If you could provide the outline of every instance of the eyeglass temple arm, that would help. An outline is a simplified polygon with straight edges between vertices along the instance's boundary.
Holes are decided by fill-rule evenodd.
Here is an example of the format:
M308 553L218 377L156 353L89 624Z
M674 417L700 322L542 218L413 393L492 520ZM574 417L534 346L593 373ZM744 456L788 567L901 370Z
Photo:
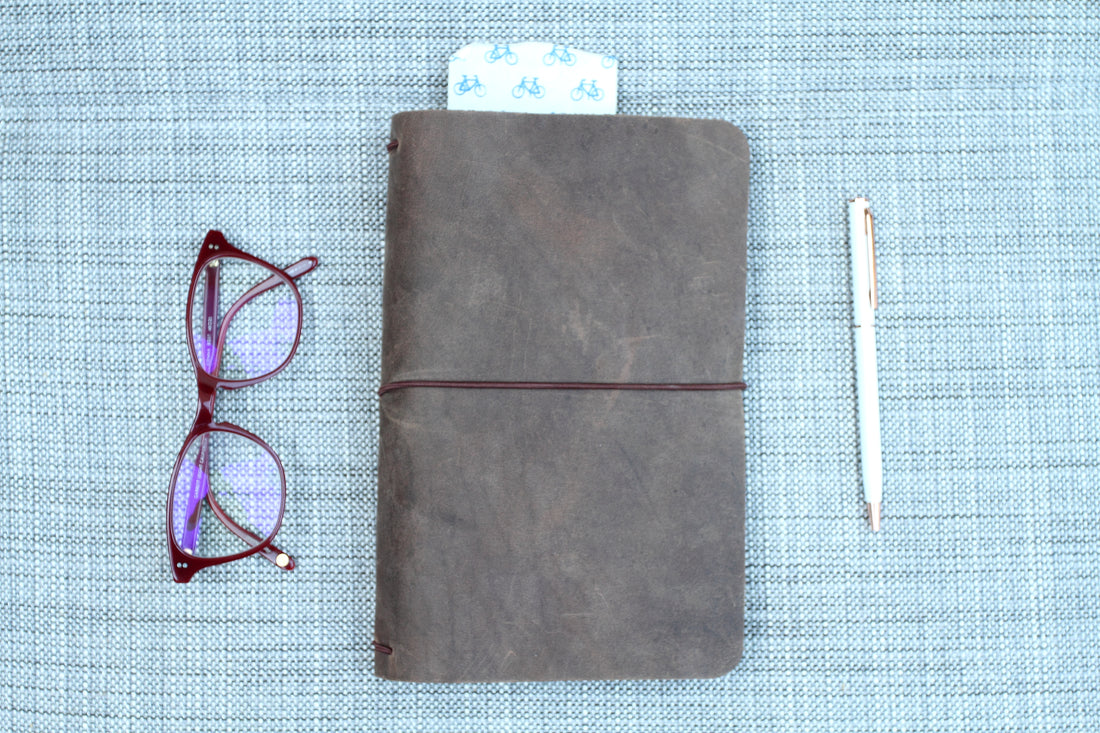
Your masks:
M237 524L220 506L208 489L208 484L204 481L200 488L201 493L196 492L195 478L206 476L209 462L209 441L207 435L202 435L199 454L196 464L198 470L192 472L192 490L189 495L185 529L181 542L181 548L192 555L197 544L199 515L203 499L207 501L213 513L229 531L252 546L259 544L262 538ZM258 553L273 564L285 570L292 570L296 566L293 557L273 545L268 545ZM288 558L283 565L279 563L279 555Z
M209 343L216 343L219 359L227 335L229 326L236 313L254 298L284 283L281 279L273 275L254 286L246 292L229 308L218 332L218 341ZM292 281L310 272L318 266L318 260L314 257L306 257L282 270Z
M194 554L197 543L200 526L200 515L199 510L209 490L207 474L205 472L206 458L209 448L208 436L204 435L200 439L197 458L190 476L189 487L183 530L179 542L181 549L190 554Z
M180 548L193 555L197 543L199 514L203 499L207 501L213 513L229 531L252 546L260 543L262 538L235 523L216 501L205 480L200 488L201 493L195 491L194 477L208 476L209 452L209 442L207 434L200 438L201 443L197 463L197 470L192 472L192 490L189 495L185 529ZM283 570L292 570L296 566L292 556L273 545L268 545L257 553ZM278 561L281 554L287 558L283 565Z
M215 500L212 494L208 493L206 498L213 513L231 532L252 546L260 543L262 538L234 522ZM257 553L281 569L289 571L294 569L295 562L292 556L272 545L268 545ZM280 555L286 558L285 564L280 564L279 559Z
M203 500L209 495L209 455L210 445L209 436L204 434L200 439L199 447L191 477L191 489L188 494L183 535L180 539L181 549L190 554L194 554L198 542L200 514ZM203 306L201 351L196 347L198 356L203 368L212 373L216 373L218 360L217 350L210 349L217 325L219 305L219 268L215 266L206 267L206 282L203 293Z

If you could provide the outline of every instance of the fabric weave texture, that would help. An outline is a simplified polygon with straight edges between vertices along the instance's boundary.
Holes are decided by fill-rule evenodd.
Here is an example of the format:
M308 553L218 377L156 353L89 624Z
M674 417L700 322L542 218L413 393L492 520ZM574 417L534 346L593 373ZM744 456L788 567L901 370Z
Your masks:
M1094 3L597 2L503 3L15 3L6 4L0 29L0 376L3 386L0 624L0 730L808 731L1087 731L1100 719L1100 501L1100 349L1100 8ZM445 106L447 56L464 43L551 40L620 58L620 113L726 119L745 130L751 149L745 409L748 439L746 632L741 666L719 679L437 686L385 682L371 677L381 275L389 119L397 111ZM299 564L288 574L255 557L202 572L185 587L170 581L163 515L170 470L193 414L195 394L183 322L188 278L202 237L213 227L244 250L282 266L315 254L321 267L299 280L305 314L301 345L292 365L270 382L219 396L218 417L256 432L281 455L289 496L279 542ZM859 194L871 198L879 249L878 345L885 481L883 532L867 530L859 486L845 200Z

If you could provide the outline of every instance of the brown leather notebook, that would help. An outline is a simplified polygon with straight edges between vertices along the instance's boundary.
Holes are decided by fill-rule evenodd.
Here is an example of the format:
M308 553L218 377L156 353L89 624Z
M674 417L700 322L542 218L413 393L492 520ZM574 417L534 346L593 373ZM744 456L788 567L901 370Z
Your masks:
M749 152L743 133L726 122L670 118L417 111L393 117L384 275L381 419L377 528L376 675L401 681L468 681L712 677L732 670L741 656L744 588L744 429L742 380Z

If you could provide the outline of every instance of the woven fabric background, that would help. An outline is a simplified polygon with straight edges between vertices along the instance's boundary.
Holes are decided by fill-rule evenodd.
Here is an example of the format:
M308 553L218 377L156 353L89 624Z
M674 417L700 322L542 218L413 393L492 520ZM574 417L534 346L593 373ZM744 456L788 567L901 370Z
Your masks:
M609 2L147 3L75 2L37 5L11 0L0 10L0 370L3 428L0 432L0 729L17 731L310 730L522 731L1095 730L1100 716L1100 418L1100 8L1094 3ZM752 148L746 372L748 449L746 645L742 665L718 680L435 686L384 682L371 677L380 281L389 116L401 110L445 106L445 59L464 42L552 39L621 57L620 113L724 118L744 128ZM237 246L281 265L315 254L322 266L301 281L306 320L297 359L278 379L219 398L219 417L253 429L282 455L290 490L281 542L300 562L288 575L255 558L206 571L185 587L171 583L162 520L169 472L193 414L195 393L182 324L189 273L206 229L220 227ZM879 351L886 492L883 533L872 535L863 516L858 474L845 198L869 195L879 235Z

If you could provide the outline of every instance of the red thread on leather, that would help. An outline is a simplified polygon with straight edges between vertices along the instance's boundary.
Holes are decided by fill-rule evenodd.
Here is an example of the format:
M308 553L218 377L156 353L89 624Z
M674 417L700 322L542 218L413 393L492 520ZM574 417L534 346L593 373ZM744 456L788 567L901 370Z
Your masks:
M400 143L396 140L392 140L386 144L386 150L391 152L397 149Z
M390 647L377 641L373 641L372 644L374 651L389 655L392 655L393 651L392 647Z
M515 382L479 381L406 380L387 383L378 390L379 397L394 390L416 387L450 388L469 389L516 389L539 390L641 390L664 391L706 391L745 390L748 386L743 382L717 383L619 383L597 382Z

